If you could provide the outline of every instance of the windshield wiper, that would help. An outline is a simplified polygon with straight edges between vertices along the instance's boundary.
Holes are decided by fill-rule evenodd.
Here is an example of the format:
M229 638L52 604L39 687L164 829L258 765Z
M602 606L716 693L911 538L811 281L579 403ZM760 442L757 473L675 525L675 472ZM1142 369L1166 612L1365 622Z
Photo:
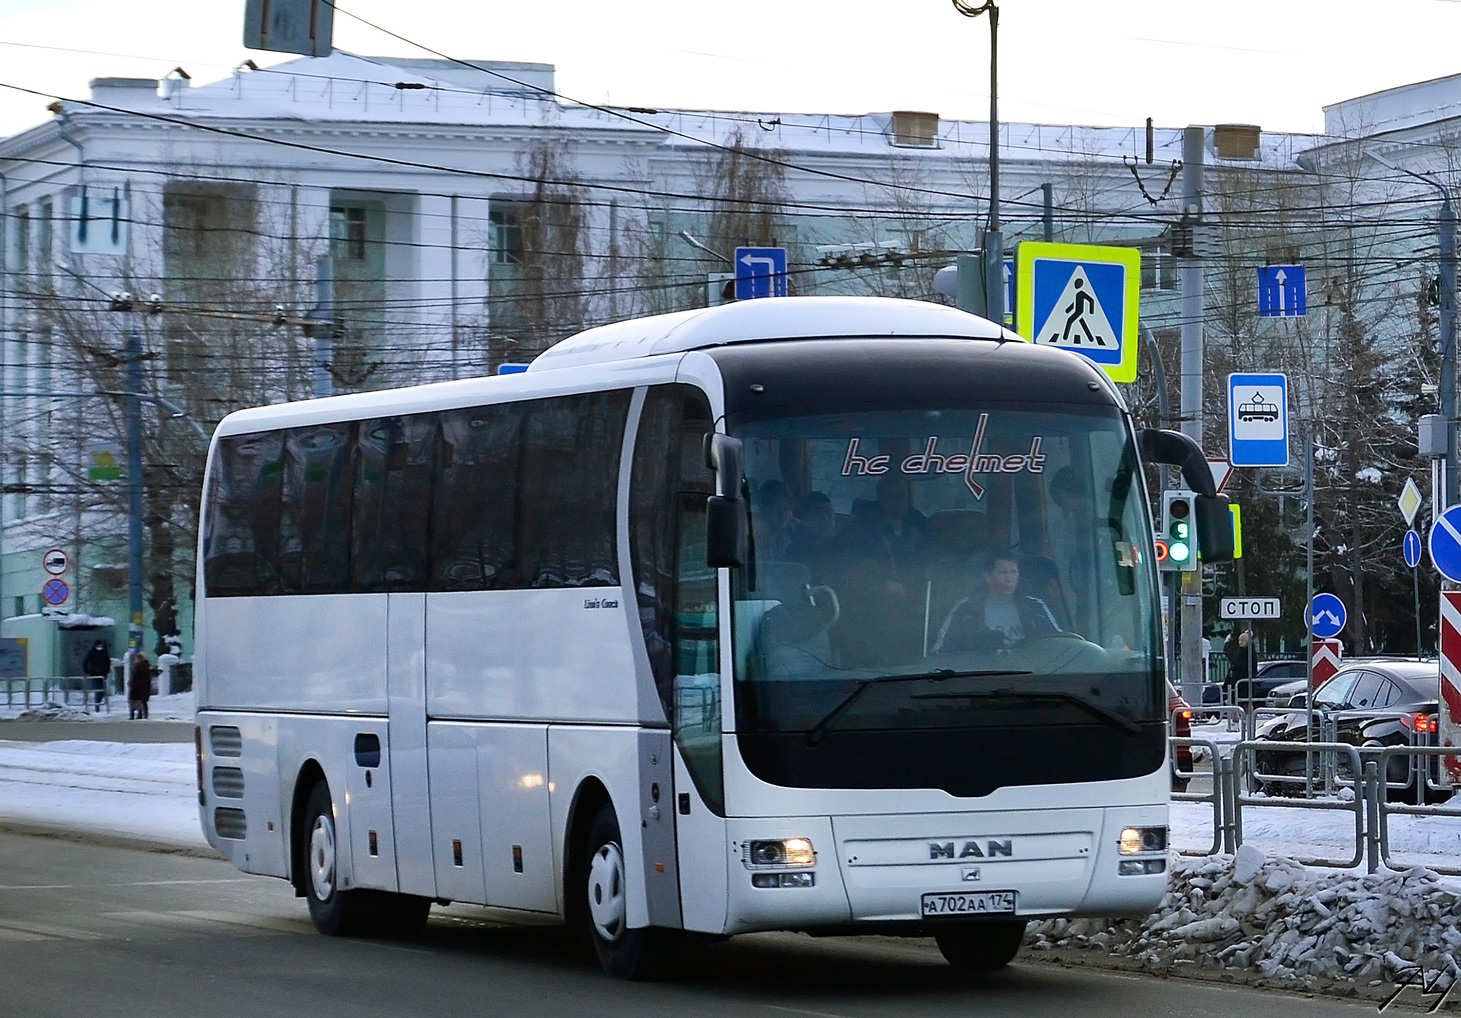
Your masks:
M1130 734L1139 734L1141 727L1125 716L1070 692L1039 690L1020 690L1006 688L988 691L945 692L914 695L916 699L995 699L1055 701L1075 706L1115 727Z
M957 670L944 668L920 673L898 674L860 680L852 692L822 718L804 737L804 744L809 747L815 747L823 741L828 733L841 717L865 691L875 685L916 681L943 681L954 678L1006 677L1032 674L1029 670Z

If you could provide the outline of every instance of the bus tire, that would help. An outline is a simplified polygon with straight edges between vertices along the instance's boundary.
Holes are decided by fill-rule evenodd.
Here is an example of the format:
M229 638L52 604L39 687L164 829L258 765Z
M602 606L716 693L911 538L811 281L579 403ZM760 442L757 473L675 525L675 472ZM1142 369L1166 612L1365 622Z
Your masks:
M353 936L370 930L374 916L369 895L361 891L342 890L338 885L338 845L333 804L327 783L321 780L314 785L308 798L301 859L305 871L303 885L311 919L319 933L330 936Z
M584 917L586 926L600 964L605 972L617 978L632 980L647 978L650 974L651 950L651 929L629 929L627 922L627 870L618 822L612 805L605 803L594 819L583 847L585 860L579 892L585 895Z
M1021 945L1026 926L1025 920L1001 920L954 926L935 932L935 939L940 951L951 966L964 970L991 970L1004 967L1012 961Z

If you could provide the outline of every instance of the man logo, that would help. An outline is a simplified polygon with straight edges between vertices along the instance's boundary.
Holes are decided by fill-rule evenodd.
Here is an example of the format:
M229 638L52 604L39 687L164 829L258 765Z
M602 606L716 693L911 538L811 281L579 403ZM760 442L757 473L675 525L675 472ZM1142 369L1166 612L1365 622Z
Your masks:
M973 882L981 880L981 872L979 868L968 868L961 870L961 879L965 882Z
M935 860L939 859L1012 857L1012 839L986 841L983 851L976 841L966 841L957 852L955 842L929 843L929 858Z

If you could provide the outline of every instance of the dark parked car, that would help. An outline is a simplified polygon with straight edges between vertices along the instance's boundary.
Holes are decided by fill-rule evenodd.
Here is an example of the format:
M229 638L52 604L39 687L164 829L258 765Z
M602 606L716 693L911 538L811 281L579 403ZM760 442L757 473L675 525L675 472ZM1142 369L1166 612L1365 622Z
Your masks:
M1254 706L1271 706L1267 698L1275 687L1307 676L1307 661L1283 659L1258 662L1254 679L1238 681L1234 687L1234 702L1241 705L1252 699ZM1202 706L1206 708L1220 705L1223 701L1224 686L1218 683L1209 683L1202 688ZM1217 717L1216 712L1209 711L1201 716L1208 718Z
M1439 689L1439 671L1436 662L1372 661L1345 665L1314 693L1314 709L1327 711L1334 723L1336 740L1358 747L1381 747L1413 743L1435 744ZM1256 739L1276 741L1305 741L1309 710L1297 708L1258 727ZM1259 751L1255 757L1260 774L1303 777L1306 753ZM1406 785L1403 789L1392 787L1388 796L1414 801L1416 793L1412 761L1399 755L1389 760L1387 782ZM1299 786L1293 782L1267 782L1267 791L1293 794ZM1321 741L1324 735L1315 719L1314 741ZM1340 758L1339 771L1347 779L1348 763ZM1429 765L1434 775L1434 760Z

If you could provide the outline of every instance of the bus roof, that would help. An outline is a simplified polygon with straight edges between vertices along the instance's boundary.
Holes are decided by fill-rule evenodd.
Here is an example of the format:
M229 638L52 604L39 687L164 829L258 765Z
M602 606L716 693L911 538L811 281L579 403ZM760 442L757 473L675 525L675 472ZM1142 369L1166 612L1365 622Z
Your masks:
M863 337L946 337L1018 342L1019 337L985 319L960 310L923 301L873 297L790 297L742 301L715 307L633 319L585 330L556 344L531 361L529 372L609 362L739 343L810 338Z

